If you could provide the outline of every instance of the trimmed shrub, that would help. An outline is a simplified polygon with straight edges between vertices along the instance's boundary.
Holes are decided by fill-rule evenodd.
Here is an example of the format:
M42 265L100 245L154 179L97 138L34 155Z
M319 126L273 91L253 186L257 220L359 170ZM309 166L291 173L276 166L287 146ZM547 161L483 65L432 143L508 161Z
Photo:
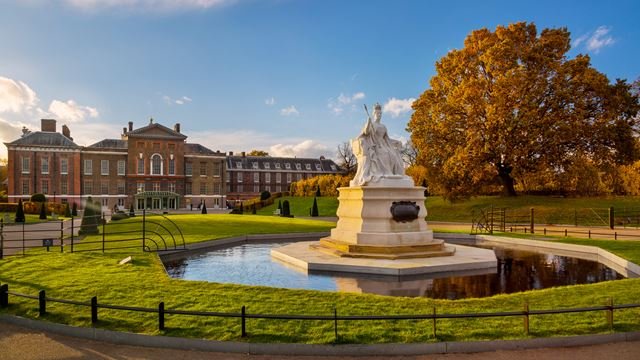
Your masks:
M22 199L19 199L18 207L17 208L15 218L15 222L18 223L24 223L25 221L25 215L23 207Z
M291 217L290 212L290 205L288 200L284 200L283 204L282 205L282 209L281 216L286 217Z
M47 218L46 207L46 203L42 203L40 212L39 219L44 220L48 219Z
M129 217L134 217L135 215L134 207L133 204L131 204L129 210Z
M71 210L68 203L67 203L65 207L64 213L64 217L71 217Z
M112 221L116 221L128 218L129 216L123 211L117 211L116 213L112 214L111 219Z
M40 193L36 193L32 195L30 199L31 202L37 202L42 203L46 201L46 197L44 194Z
M207 214L206 204L207 203L203 201L201 209L201 214Z
M317 199L315 196L314 199L313 205L311 211L311 216L314 217L318 217L319 215L319 213L317 203Z
M262 191L260 195L260 200L263 201L269 199L271 197L271 193L268 191Z
M83 214L82 220L81 227L79 231L79 235L99 234L98 225L98 213L99 205L94 203L91 197L89 197L86 202L85 208Z
M72 208L72 210L71 215L74 216L78 216L77 209L77 204L78 203L74 202Z
M317 197L321 197L321 193L319 185L318 185L315 195Z
M18 207L18 203L0 203L0 212L11 212L15 213L16 212Z
M256 208L256 204L254 203L252 206L252 211L251 213L255 215L257 212Z

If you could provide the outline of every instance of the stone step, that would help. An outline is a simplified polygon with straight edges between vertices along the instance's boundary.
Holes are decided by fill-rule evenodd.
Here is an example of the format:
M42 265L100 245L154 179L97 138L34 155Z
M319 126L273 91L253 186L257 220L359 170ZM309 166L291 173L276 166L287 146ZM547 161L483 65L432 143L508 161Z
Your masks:
M440 250L407 252L399 253L384 253L362 252L346 252L336 248L317 243L317 244L310 245L310 248L324 253L339 257L348 258L360 258L381 259L392 260L399 259L422 258L426 258L447 256L451 256L455 254L455 247L447 246L442 247Z

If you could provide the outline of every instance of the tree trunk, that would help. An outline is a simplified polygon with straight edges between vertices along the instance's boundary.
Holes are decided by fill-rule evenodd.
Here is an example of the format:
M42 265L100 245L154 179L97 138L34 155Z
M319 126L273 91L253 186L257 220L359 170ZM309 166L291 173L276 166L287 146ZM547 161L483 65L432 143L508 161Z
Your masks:
M508 196L517 196L514 186L514 179L510 175L513 168L510 165L502 163L497 164L498 177L503 187L503 195Z

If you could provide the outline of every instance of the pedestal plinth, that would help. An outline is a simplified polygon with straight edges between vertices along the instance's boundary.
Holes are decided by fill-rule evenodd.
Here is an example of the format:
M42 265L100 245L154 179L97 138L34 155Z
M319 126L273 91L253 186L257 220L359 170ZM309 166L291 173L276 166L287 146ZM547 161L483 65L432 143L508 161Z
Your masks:
M340 188L339 205L337 212L338 220L336 228L332 229L329 237L321 239L319 243L312 245L313 249L329 253L342 257L357 257L391 259L410 258L422 258L454 255L455 247L446 246L442 240L434 239L432 231L428 229L425 219L427 214L424 204L424 188L401 184L394 186L398 182L392 182L380 186L365 186Z

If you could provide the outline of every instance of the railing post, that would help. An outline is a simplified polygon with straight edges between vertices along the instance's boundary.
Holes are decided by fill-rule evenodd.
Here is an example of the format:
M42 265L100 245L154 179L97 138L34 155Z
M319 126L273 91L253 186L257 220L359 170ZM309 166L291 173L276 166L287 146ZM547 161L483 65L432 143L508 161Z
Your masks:
M588 229L588 238L591 239L591 231L592 230Z
M564 232L565 232L565 237L569 236L568 235L568 231L566 228Z
M144 252L146 248L146 228L145 230L146 224L146 209L143 208L142 227L142 251Z
M337 313L337 309L338 308L334 307L334 331L335 343L339 342L338 341L338 324Z
M92 324L96 324L98 321L98 313L97 300L97 296L95 296L91 298L91 320Z
M609 225L610 229L614 229L615 223L615 216L614 207L610 207L609 210Z
M617 240L617 232L614 232L614 240Z
M73 254L74 248L74 218L72 214L71 221L71 251Z
M26 217L24 222L22 222L22 254L24 257L25 253L25 227Z
M46 295L45 290L40 290L39 295L39 314L41 317L45 315L46 313Z
M3 229L4 226L3 219L0 219L0 260L3 259L4 238L4 234Z
M612 297L609 297L607 307L608 305L607 315L607 319L609 326L610 330L613 330L613 326L614 316L613 311L614 313L613 305L613 301Z
M64 220L60 220L60 246L61 252L64 252Z
M533 234L534 234L534 207L530 208L530 233Z
M165 328L165 321L164 314L165 316L164 302L160 302L158 307L159 323L159 330L163 331Z
M0 308L4 308L8 307L8 284L4 284L0 286Z
M106 222L104 218L104 212L103 212L101 217L102 229L102 251L104 254L105 250L105 222Z
M437 323L436 308L434 305L433 310L433 333L434 339L437 339Z
M525 302L524 305L524 326L525 334L528 336L530 332L529 329L529 306L528 302Z
M241 337L245 337L247 336L246 331L246 308L243 304L241 311Z

